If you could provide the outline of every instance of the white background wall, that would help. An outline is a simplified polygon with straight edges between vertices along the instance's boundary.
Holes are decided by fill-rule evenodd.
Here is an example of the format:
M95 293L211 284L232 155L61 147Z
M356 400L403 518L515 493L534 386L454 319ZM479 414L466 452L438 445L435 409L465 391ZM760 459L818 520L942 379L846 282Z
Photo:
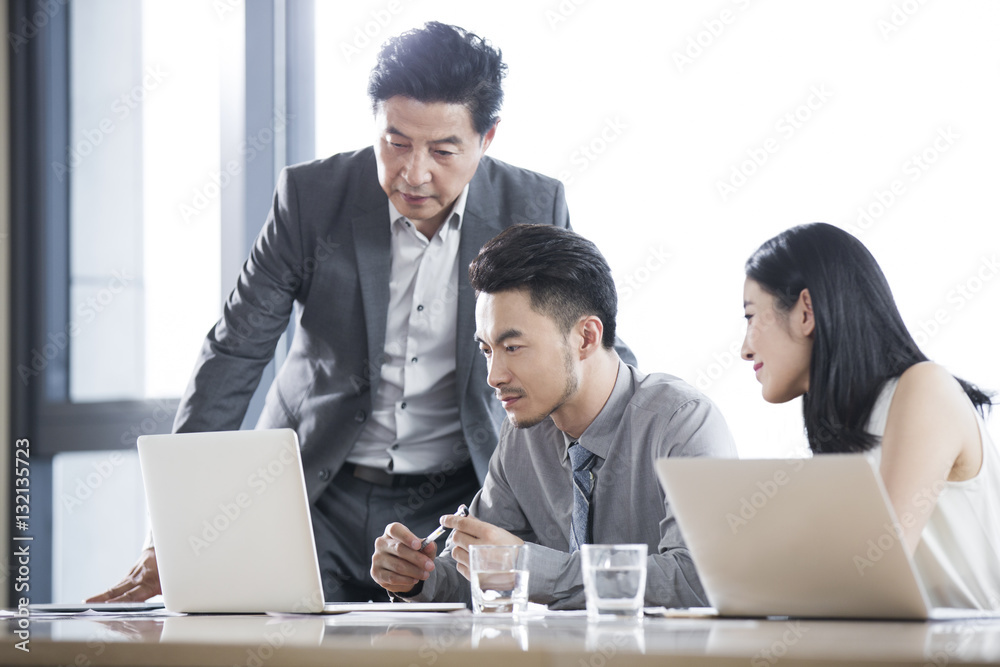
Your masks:
M458 24L489 38L502 49L510 68L506 101L491 155L565 180L574 228L595 241L610 261L621 295L619 330L647 371L667 371L687 379L711 396L725 412L743 456L780 456L803 450L800 404L766 405L748 364L737 357L743 334L742 291L744 261L758 245L784 228L822 220L852 230L867 244L886 273L902 314L927 355L983 387L1000 389L1000 224L995 193L1000 175L1000 40L1000 4L984 0L938 3L905 0L652 2L635 0L518 0L502 3L446 1L343 3L317 0L317 155L369 145L374 139L369 104L361 92L382 40L431 19Z

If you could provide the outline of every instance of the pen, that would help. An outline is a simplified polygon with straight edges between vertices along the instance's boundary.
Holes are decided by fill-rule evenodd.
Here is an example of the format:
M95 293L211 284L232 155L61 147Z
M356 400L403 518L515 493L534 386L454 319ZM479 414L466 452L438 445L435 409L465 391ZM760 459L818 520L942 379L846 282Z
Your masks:
M439 525L432 533L422 540L419 551L420 550L424 549L429 543L434 541L440 537L447 530L443 525ZM468 516L468 509L466 505L462 503L453 516Z

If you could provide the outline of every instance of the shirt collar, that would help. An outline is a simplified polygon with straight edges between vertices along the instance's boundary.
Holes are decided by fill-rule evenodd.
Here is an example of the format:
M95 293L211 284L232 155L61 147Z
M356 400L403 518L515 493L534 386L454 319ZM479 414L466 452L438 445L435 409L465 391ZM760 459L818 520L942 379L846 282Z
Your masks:
M590 452L606 460L625 409L632 396L631 385L631 374L626 364L619 358L617 378L613 389L608 399L597 416L580 437L575 439L560 431L563 435L565 446L563 453L563 460L568 460L568 448L573 442L577 442Z
M446 222L441 228L438 233L443 236L447 234L447 228L455 229L457 232L461 230L462 223L466 206L469 188L469 184L466 185L456 200ZM390 226L400 224L405 221L412 223L398 211L390 199L388 201Z

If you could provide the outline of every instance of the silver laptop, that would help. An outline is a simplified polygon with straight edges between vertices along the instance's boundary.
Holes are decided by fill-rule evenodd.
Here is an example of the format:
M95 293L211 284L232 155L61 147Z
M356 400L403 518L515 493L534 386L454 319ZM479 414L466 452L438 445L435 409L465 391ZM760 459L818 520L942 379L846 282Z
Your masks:
M753 460L693 458L671 458L656 461L657 471L712 606L722 616L777 616L834 618L913 619L985 617L996 615L978 610L932 609L917 577L912 562L896 530L897 523L877 469L866 455L822 455L807 459Z
M169 612L234 613L288 612L297 613L342 613L348 611L374 611L384 606L366 603L325 605L296 433L288 429L140 436L138 450L150 517L164 604ZM397 604L393 609L443 611L466 608L462 603Z
M168 612L251 612L274 611L315 613L322 611L324 602L296 433L289 429L142 436L138 440L138 449L164 601Z

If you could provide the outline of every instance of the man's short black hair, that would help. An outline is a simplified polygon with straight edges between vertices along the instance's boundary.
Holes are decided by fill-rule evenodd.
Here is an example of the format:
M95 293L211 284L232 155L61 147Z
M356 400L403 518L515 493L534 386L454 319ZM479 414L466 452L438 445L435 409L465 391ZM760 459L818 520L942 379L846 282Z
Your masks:
M609 265L593 243L570 230L549 225L530 225L521 224L510 227L484 245L469 269L470 283L477 293L494 294L511 290L528 289L533 309L554 319L566 334L583 316L596 315L604 323L602 346L610 350L614 345L616 329L617 295Z
M423 28L411 30L389 40L382 48L369 78L368 93L377 114L379 103L399 94L425 103L442 102L464 105L470 113L475 131L482 137L496 121L503 99L502 81L507 71L499 49L494 48L483 39L459 27L429 21Z

